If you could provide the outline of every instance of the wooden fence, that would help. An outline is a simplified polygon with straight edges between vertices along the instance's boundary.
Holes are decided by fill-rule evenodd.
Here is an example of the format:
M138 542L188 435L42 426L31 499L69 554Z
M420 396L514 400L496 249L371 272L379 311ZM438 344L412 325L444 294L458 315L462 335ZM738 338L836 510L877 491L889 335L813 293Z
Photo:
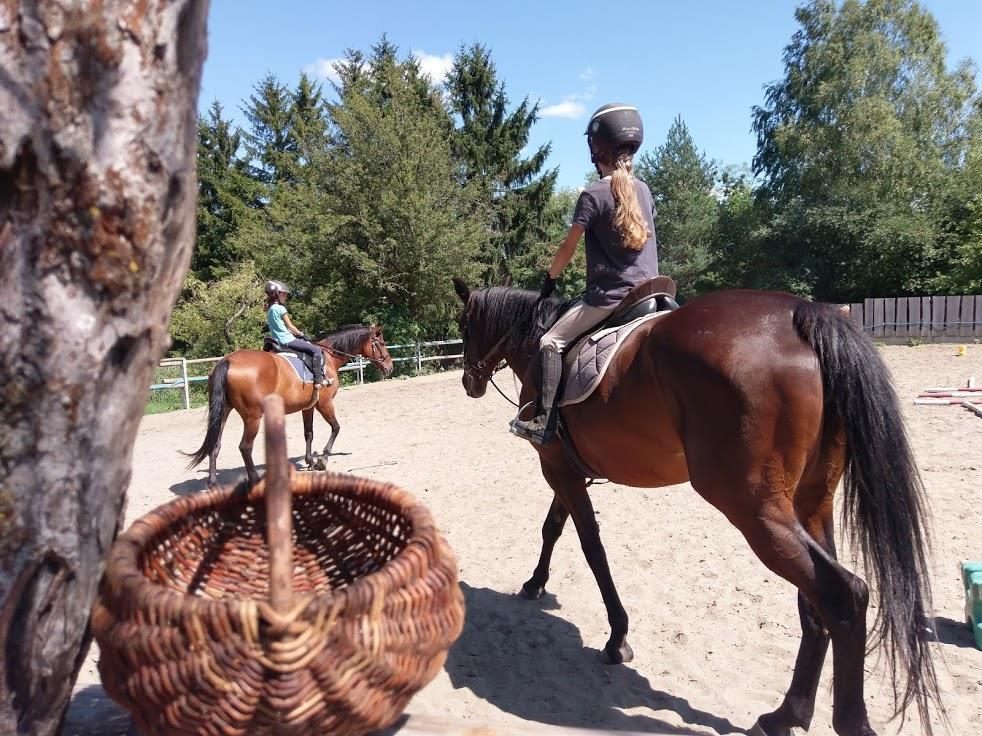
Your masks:
M847 305L850 309L850 319L875 338L916 338L925 340L982 338L982 295L962 295L958 296L938 296L883 298L867 298L864 302Z

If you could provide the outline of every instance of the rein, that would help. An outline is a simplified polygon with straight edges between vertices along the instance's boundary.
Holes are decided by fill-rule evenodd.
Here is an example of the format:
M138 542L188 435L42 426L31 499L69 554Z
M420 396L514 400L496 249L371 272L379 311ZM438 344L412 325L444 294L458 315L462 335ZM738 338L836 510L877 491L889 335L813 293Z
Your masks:
M382 370L382 361L380 357L381 351L377 344L376 338L373 334L370 339L372 347L372 357L368 359L370 363L380 370ZM317 345L336 356L345 357L351 359L365 357L360 354L353 354L342 351L328 344L318 342Z

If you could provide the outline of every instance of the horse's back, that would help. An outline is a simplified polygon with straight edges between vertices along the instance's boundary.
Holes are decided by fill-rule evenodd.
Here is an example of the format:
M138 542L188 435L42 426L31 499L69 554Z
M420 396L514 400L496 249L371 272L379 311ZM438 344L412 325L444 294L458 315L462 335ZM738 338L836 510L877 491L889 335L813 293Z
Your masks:
M625 479L635 485L652 485L682 481L694 466L712 466L761 437L777 432L810 443L820 431L822 408L822 384L816 355L798 335L793 322L794 310L806 301L783 292L719 291L695 300L643 327L630 337L595 395L573 410L564 412L578 437L585 432L593 436L594 448L584 451L588 461L624 454L613 449L619 442L652 448L652 460ZM640 481L647 473L649 482Z

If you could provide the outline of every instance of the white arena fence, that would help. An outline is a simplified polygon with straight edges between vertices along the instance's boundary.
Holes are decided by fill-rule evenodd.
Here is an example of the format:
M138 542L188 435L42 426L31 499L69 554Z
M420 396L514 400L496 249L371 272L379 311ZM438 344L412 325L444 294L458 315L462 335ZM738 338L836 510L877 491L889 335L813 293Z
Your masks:
M171 379L165 379L160 383L155 383L149 386L149 392L167 390L182 390L183 406L186 409L191 407L190 384L208 381L207 375L189 375L189 366L216 363L224 356L191 359L180 357L165 358L159 362L159 368L180 368L181 376ZM432 341L387 346L394 363L411 363L416 371L421 371L423 364L429 362L445 362L456 361L463 357L462 353L447 354L443 353L428 355L423 353L434 348L441 350L446 346L463 344L461 339ZM340 368L339 373L350 372L357 374L359 384L364 383L364 369L372 364L360 356ZM393 352L400 352L411 351L409 355L395 356Z

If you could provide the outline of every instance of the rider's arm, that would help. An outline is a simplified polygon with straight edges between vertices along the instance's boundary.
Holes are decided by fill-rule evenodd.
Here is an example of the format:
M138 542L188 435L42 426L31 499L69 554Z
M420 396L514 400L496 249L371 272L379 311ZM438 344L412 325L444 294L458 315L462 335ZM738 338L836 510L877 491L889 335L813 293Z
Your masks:
M287 313L284 313L283 318L284 323L288 330L297 338L301 337L304 333L293 325Z
M573 257L577 246L584 232L583 227L577 224L573 224L570 228L566 237L560 246L548 270L549 276L553 278L558 277L565 267Z

